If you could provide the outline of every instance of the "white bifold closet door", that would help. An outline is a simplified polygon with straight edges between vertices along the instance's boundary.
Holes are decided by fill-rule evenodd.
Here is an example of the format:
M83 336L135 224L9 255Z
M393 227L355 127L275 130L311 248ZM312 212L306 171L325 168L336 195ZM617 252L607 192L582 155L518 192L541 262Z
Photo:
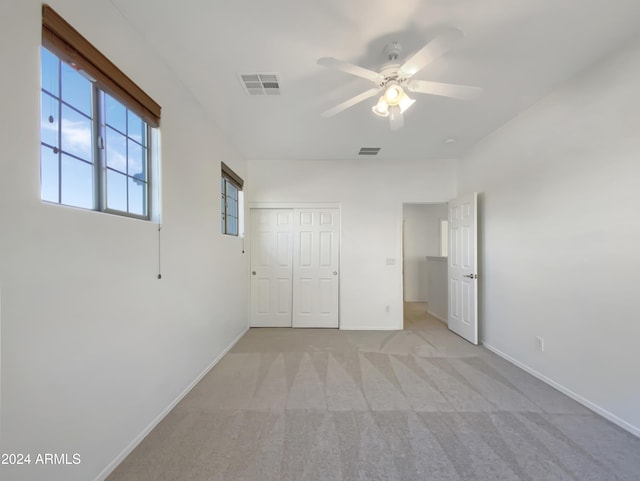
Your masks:
M292 284L292 267L293 253L292 249L293 231L293 213L291 209L251 209L251 244L250 325L254 327L291 327L292 323L291 308Z
M293 327L313 327L338 328L338 263L339 215L337 209L294 209L293 278Z
M338 328L338 297L339 209L302 208L298 209L251 209L251 302L250 325L256 327L311 327Z

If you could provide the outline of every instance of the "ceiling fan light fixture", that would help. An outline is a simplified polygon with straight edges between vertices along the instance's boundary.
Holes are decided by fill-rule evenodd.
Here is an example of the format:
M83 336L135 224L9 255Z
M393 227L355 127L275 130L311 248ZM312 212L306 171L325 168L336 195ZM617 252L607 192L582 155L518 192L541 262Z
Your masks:
M403 114L400 107L398 105L394 105L389 107L389 121L390 129L394 131L401 129L404 125L404 121Z
M403 90L401 98L399 102L399 106L402 113L403 113L410 107L415 103L415 99L410 98Z
M387 87L383 96L386 101L389 105L397 105L401 98L404 93L402 88L398 84L393 83Z
M372 107L372 111L377 115L381 117L390 117L390 126L392 130L398 130L404 125L403 114L416 101L407 95L402 87L394 83L386 89L384 93L379 99L376 105Z
M390 82L386 87L382 99L384 99L388 106L400 106L403 113L416 101L410 98L406 93L404 89L400 85L395 82Z
M388 117L389 115L389 106L384 96L381 96L377 104L376 105L372 107L372 111L377 115L381 117Z

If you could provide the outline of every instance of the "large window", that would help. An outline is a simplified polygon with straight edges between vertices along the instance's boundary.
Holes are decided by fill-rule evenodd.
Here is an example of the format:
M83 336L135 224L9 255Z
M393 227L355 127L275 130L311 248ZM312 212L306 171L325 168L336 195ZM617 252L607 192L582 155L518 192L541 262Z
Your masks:
M152 128L158 125L160 108L49 7L43 7L43 46L41 50L41 197L44 201L147 219L150 218L150 185L153 153L151 147Z
M243 180L225 164L222 162L221 177L221 230L223 234L226 234L238 236L240 227L241 201L240 203Z

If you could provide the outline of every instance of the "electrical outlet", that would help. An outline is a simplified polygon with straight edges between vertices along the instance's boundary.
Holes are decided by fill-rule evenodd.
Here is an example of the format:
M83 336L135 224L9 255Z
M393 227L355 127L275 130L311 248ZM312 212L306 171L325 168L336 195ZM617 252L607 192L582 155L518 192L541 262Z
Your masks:
M536 348L541 352L544 352L544 339L541 337L540 336L536 336L535 340L536 344Z

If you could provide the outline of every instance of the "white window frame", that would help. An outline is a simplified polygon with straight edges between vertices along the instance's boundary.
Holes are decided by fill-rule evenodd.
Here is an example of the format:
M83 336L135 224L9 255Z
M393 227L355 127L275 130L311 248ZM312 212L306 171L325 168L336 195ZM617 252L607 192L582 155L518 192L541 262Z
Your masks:
M237 237L241 235L241 231L243 219L242 213L243 205L243 189L244 181L229 167L225 163L221 163L221 230L222 234L229 235ZM233 198L228 195L228 186L231 185L236 189L236 197ZM234 203L236 216L229 215L230 203ZM228 221L230 217L235 219L235 232L231 227L233 224Z

